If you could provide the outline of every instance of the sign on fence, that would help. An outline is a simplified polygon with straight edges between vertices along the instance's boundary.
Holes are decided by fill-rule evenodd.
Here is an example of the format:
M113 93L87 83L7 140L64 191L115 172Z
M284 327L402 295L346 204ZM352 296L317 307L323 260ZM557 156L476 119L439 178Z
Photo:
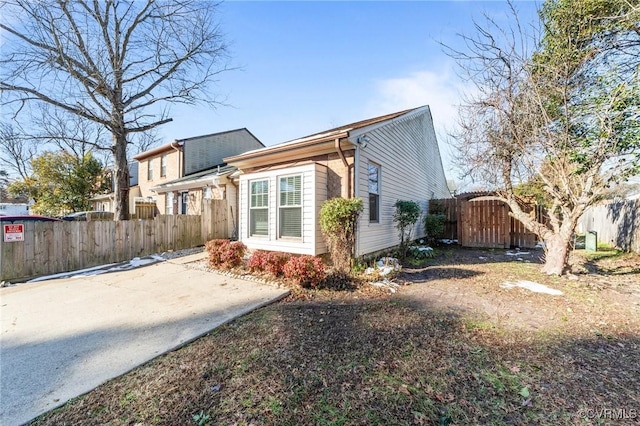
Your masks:
M2 227L4 228L3 232L4 236L4 242L17 242L24 241L24 224L6 224Z

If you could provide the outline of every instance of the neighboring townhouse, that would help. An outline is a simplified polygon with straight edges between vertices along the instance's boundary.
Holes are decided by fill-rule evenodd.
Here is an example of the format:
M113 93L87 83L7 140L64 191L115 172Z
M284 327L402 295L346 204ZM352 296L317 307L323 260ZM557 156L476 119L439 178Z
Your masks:
M226 177L236 169L225 166L224 158L259 148L265 147L248 129L244 128L229 131L177 140L173 142L134 156L138 163L140 197L154 200L160 214L201 214L204 199L230 199L229 206L235 206L235 187ZM231 217L238 217L232 210Z
M129 214L136 214L136 202L140 203L140 191L138 185L138 165L137 161L128 162L129 176ZM115 196L113 192L105 194L101 194L94 196L91 200L93 203L93 210L96 211L115 212Z
M399 245L398 232L393 222L394 204L397 200L412 200L420 203L425 213L428 209L428 200L451 197L447 185L429 107L424 106L350 124L291 141L225 158L225 162L240 169L232 175L239 185L238 201L239 237L249 248L315 255L326 252L326 245L320 229L318 217L321 205L325 200L336 197L361 197L366 203L357 228L356 255L363 255ZM417 223L414 235L418 238L424 235L422 225Z

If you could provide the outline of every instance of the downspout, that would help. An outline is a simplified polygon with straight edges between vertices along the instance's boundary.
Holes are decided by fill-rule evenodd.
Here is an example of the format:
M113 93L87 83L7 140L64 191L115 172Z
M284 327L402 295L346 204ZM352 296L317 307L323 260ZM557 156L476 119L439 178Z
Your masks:
M353 197L356 198L360 196L359 187L359 181L358 176L360 164L360 154L361 146L360 144L356 144L354 156L354 190ZM360 217L358 225L356 228L355 254L357 258L359 254L360 237L362 225L361 227L361 223L362 221Z
M334 142L334 144L335 148L343 163L347 171L346 182L347 180L347 197L351 197L351 168L345 157L340 145L340 139L336 138Z
M183 172L181 168L181 152L180 147L177 141L173 141L170 146L177 152L177 164L178 178L183 177ZM172 213L173 215L177 214L179 193L177 191L176 194L177 196L172 198ZM165 199L167 196L165 194Z
M180 151L180 146L177 141L173 141L170 146L177 152L177 169L179 174L178 178L184 177L183 176L183 171L181 168L181 158L180 154L181 150Z
M226 190L225 192L225 196L227 199L227 203L229 210L231 214L232 226L232 232L230 236L233 239L240 241L241 239L239 235L239 212L240 194L240 190L239 185L236 184L235 179L229 176L227 180L234 186L236 194L235 199L235 206L230 205L228 197L226 197ZM235 216L233 211L233 206L236 210Z

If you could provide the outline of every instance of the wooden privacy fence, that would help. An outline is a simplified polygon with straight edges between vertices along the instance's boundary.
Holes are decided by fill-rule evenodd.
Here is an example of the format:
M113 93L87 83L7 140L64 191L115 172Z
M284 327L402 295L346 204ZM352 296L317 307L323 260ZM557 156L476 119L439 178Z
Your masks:
M509 206L502 202L489 196L483 196L474 198L460 198L437 200L433 200L430 209L430 214L439 211L445 215L445 238L457 239L459 244L464 247L499 248L519 247L524 248L534 248L537 242L536 235L528 231L521 222L509 216ZM531 210L536 209L536 215L541 215L541 209L533 205L524 207Z
M135 215L137 219L152 219L158 214L158 210L155 202L135 202Z
M226 213L223 221L221 213L210 212L208 217L215 219L208 220L206 215L161 215L152 220L112 221L44 222L24 222L24 241L5 243L0 237L0 280L16 280L76 270L106 264L125 261L141 256L172 250L176 250L200 246L211 238L227 238ZM226 212L226 205L224 199L211 205Z
M202 219L202 234L205 240L206 241L218 238L230 238L229 232L227 214L228 209L226 200L203 200Z
M620 249L640 253L640 200L625 200L627 201L614 202L603 205L592 206L585 212L579 222L578 228L578 232L596 231L598 241L599 241Z

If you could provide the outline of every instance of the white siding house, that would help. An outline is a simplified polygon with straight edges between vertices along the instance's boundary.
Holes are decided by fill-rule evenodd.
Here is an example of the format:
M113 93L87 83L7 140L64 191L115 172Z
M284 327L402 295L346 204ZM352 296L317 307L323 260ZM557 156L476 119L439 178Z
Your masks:
M327 168L317 163L309 163L248 174L240 176L239 204L240 216L239 239L251 248L314 255L326 252L326 247L317 220L321 203L327 199Z
M426 214L428 210L428 201L432 199L451 198L447 185L429 107L423 107L388 121L359 129L350 137L356 141L360 138L361 143L356 152L356 197L363 198L365 208L358 223L356 255L361 255L385 249L400 244L400 239L393 221L394 205L397 200L409 200L418 202ZM371 213L370 186L376 186L370 180L369 171L370 167L375 167L379 173L377 185L378 212ZM416 238L424 236L421 217L416 226L412 235Z
M393 222L394 205L397 200L410 200L418 202L426 215L429 199L450 198L429 107L424 106L354 123L281 144L251 151L232 157L225 158L226 163L239 168L239 237L249 248L318 255L327 251L317 218L322 202L334 197L361 197L366 208L358 221L356 255L360 256L399 245L399 236ZM289 185L301 184L301 205L293 204L292 211L287 211ZM300 235L283 235L283 230L297 219L300 211ZM420 220L413 234L417 239L424 235ZM299 175L300 180L287 178Z

